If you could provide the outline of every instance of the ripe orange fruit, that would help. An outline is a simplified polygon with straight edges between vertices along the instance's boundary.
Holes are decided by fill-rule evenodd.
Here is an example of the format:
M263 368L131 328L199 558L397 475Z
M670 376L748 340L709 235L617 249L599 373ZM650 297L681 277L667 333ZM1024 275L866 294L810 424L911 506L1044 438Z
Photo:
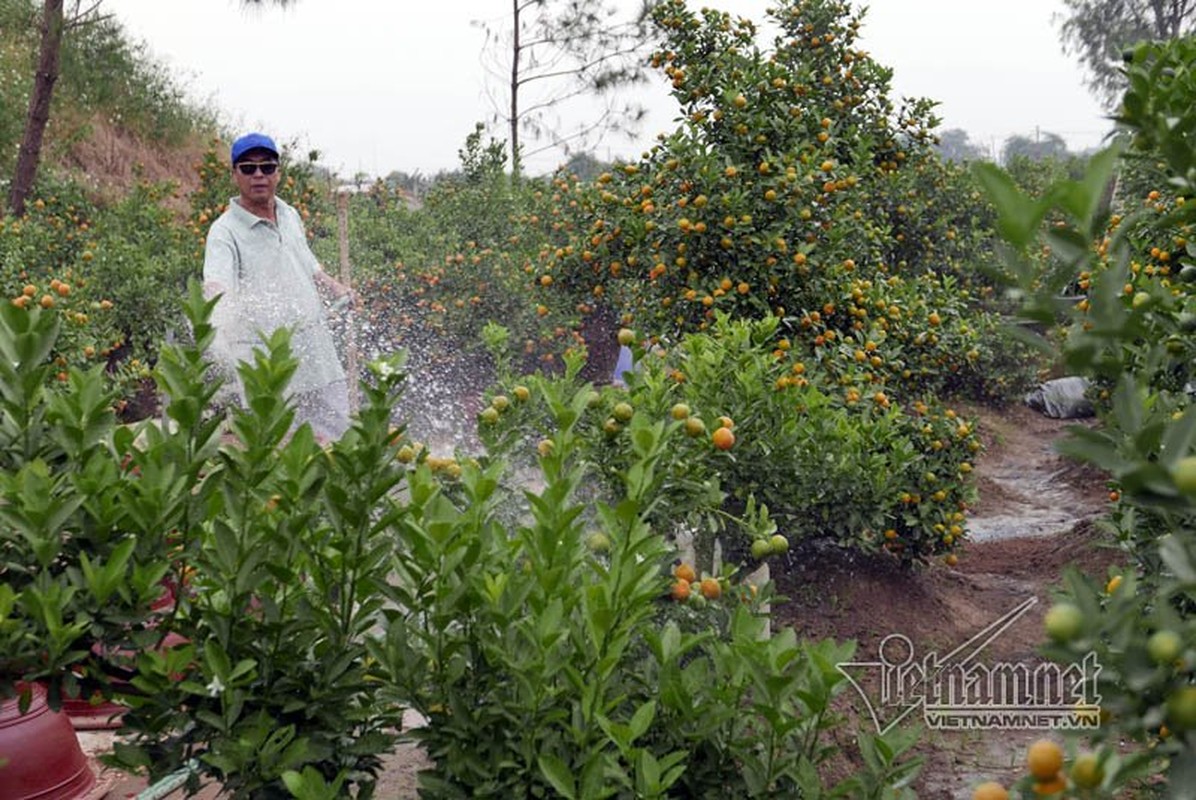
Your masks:
M735 437L732 431L726 427L719 427L712 435L712 443L717 449L725 451L729 450L735 445Z
M1036 795L1045 797L1055 795L1063 791L1067 788L1067 782L1065 777L1060 773L1051 779L1046 781L1040 781L1033 784L1032 790Z
M1001 784L994 782L986 782L977 786L973 791L972 800L1008 800L1009 796L1008 792Z
M679 579L672 585L671 596L675 601L686 601L690 596L690 582L683 579Z
M1120 575L1114 575L1108 581L1105 588L1106 593L1111 594L1115 592L1120 586L1123 581L1123 577Z
M1049 781L1056 778L1063 765L1064 759L1063 749L1055 742L1049 739L1039 739L1030 746L1027 755L1027 766L1031 775L1039 781Z
M734 427L734 422L730 417L723 415L725 416L719 416L717 420L720 428L725 428L730 429Z
M685 562L682 562L675 566L673 573L677 579L692 583L697 580L697 576L693 566Z
M47 294L41 297L39 303L42 308L48 309L53 308L55 304L55 300L52 296Z
M717 579L709 577L703 579L700 583L700 592L702 596L709 600L715 600L721 597L721 586Z

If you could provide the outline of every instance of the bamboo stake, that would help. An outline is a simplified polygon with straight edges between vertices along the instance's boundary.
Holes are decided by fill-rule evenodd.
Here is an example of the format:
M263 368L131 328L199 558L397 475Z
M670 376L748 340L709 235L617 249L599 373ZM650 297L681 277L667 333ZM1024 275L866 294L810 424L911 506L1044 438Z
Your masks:
M353 303L350 303L346 315L346 333L348 401L350 413L356 414L359 409L358 374L358 352ZM337 192L338 232L340 263L340 279L346 290L352 290L351 269L349 259L348 220L348 192L342 189Z

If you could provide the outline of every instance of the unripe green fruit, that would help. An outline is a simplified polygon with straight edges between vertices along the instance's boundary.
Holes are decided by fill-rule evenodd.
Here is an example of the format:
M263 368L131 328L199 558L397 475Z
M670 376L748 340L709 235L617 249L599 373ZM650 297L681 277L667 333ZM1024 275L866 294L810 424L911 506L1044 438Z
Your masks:
M1188 456L1176 462L1171 469L1172 478L1177 488L1185 494L1196 495L1196 456Z
M589 535L586 541L587 546L592 552L601 553L609 551L611 545L611 541L609 537L605 532L597 531Z
M1177 731L1184 731L1196 728L1196 686L1187 685L1176 689L1166 700L1166 718L1171 727Z
M1182 639L1176 631L1166 630L1160 630L1151 635L1147 642L1147 651L1153 661L1160 666L1164 666L1172 664L1177 660L1182 651L1183 644Z
M751 545L751 556L757 560L762 560L772 553L772 547L770 541L765 539L755 539Z
M1044 626L1048 635L1056 642L1064 643L1069 642L1078 637L1083 628L1083 615L1080 609L1073 604L1066 602L1055 604L1047 613L1044 620Z

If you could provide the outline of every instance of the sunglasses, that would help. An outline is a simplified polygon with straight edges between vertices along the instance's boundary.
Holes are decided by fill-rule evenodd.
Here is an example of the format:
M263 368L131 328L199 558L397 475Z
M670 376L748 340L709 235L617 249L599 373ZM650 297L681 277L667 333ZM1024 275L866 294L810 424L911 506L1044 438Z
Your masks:
M279 166L277 162L245 162L235 165L242 175L253 175L259 168L263 175L272 175Z

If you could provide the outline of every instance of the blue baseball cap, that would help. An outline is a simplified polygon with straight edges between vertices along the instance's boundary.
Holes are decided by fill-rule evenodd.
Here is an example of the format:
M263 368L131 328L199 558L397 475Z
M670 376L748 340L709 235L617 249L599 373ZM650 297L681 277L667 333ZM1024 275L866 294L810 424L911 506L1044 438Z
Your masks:
M279 152L275 142L267 135L255 132L244 135L234 141L231 147L231 162L235 164L248 152L255 149L264 149L269 151L277 157Z

